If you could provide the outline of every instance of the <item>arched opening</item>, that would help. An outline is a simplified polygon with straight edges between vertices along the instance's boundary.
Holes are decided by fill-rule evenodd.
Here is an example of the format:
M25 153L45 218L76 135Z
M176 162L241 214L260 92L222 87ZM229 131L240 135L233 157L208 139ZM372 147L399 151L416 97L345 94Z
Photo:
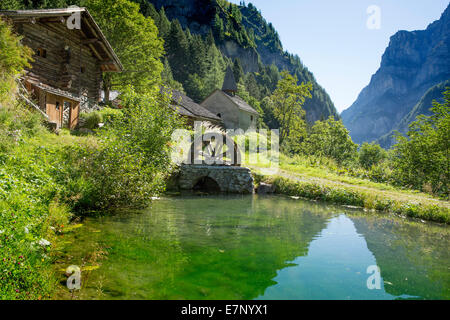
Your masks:
M195 184L193 188L194 191L199 191L213 193L217 193L221 192L220 186L218 184L215 180L209 177L201 177Z

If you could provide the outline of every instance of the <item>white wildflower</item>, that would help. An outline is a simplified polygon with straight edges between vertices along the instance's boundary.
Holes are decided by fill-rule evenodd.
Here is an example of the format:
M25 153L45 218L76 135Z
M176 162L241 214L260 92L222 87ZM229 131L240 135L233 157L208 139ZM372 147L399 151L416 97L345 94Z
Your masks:
M49 246L51 244L48 240L41 238L43 239L40 239L38 243L42 246Z

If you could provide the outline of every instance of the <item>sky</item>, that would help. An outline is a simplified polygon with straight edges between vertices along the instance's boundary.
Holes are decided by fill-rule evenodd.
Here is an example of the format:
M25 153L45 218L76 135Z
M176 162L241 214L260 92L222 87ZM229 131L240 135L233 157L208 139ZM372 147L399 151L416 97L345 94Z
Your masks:
M284 0L246 0L246 5L250 2L259 9L266 20L272 23L278 32L284 48L291 53L299 55L303 63L314 75L319 84L326 89L339 112L349 107L356 99L360 91L369 84L371 76L377 71L380 65L382 55L389 43L389 38L399 30L423 30L432 22L439 19L442 13L449 4L449 0ZM238 4L240 0L229 1ZM375 10L371 7L376 6Z

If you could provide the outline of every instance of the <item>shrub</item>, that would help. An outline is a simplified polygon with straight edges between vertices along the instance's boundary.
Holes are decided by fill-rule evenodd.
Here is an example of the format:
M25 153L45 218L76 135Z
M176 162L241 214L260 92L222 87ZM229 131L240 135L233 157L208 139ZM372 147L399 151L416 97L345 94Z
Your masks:
M450 168L449 164L450 144L450 88L448 87L444 94L444 103L439 103L434 101L431 109L432 115L428 116L421 115L417 117L417 120L411 123L406 138L397 133L398 142L394 147L394 157L393 162L396 169L394 173L396 181L401 185L410 187L425 191L430 188L434 193L448 199L450 192Z
M105 124L109 124L116 120L120 117L123 116L123 112L119 109L118 109L106 107L99 111L99 113L101 116L102 120Z
M359 151L359 163L363 168L368 169L377 164L383 161L387 158L387 152L376 143L370 143L364 142Z
M82 113L80 114L81 122L83 123L82 127L93 130L98 128L99 127L99 123L103 123L103 118L101 113L98 111L94 111L86 113Z
M64 158L62 162L74 164L55 173L59 180L60 184L66 186L65 196L67 201L71 199L78 199L74 204L74 210L78 211L101 210L124 206L144 206L150 201L151 197L162 192L165 186L164 178L171 172L170 155L170 141L173 130L181 125L179 118L168 106L168 99L161 94L146 94L138 95L130 88L123 96L123 116L117 116L109 125L97 131L98 142L96 146L76 145L70 145L61 153Z

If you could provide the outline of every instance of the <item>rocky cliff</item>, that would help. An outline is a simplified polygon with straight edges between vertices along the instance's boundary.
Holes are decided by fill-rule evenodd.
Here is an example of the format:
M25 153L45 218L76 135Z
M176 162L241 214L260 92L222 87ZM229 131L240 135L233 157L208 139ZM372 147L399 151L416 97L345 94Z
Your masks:
M416 120L417 116L421 115L430 116L431 114L430 108L433 106L433 101L436 101L440 103L444 102L443 94L447 87L450 87L450 80L447 80L436 85L429 89L420 100L404 118L395 126L393 130L379 138L376 142L382 147L387 149L396 143L395 135L394 131L397 131L403 134L407 133L409 129L409 125Z
M357 143L376 140L399 126L402 121L430 88L450 78L450 4L442 15L440 19L430 24L426 30L407 32L409 31L400 31L391 37L389 45L382 57L382 61L379 69L372 77L369 85L362 90L357 99L350 107L341 114L344 123L349 130L352 138ZM408 122L415 120L408 118Z
M224 24L232 25L237 33L249 35L249 42L240 43L231 36L221 40L216 38L216 45L225 56L233 59L238 58L245 72L259 72L261 64L266 65L276 65L280 71L286 69L297 76L300 82L306 82L310 81L313 85L312 98L307 100L304 106L307 119L310 123L320 119L324 119L330 116L340 117L326 91L316 81L313 74L303 65L298 57L284 51L276 31L273 26L264 19L258 9L252 5L244 6L235 6L242 16L242 20L238 21L231 16L229 10L225 8L227 4L224 0L146 0L158 10L164 7L165 13L170 20L177 19L184 29L188 28L191 33L206 35L213 29L215 16L219 15Z

